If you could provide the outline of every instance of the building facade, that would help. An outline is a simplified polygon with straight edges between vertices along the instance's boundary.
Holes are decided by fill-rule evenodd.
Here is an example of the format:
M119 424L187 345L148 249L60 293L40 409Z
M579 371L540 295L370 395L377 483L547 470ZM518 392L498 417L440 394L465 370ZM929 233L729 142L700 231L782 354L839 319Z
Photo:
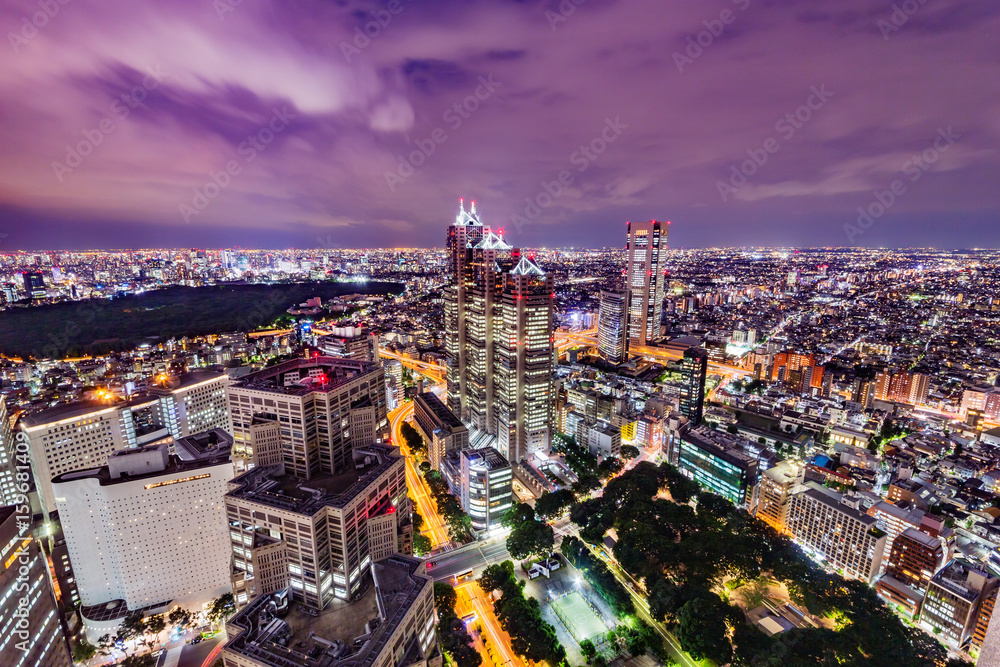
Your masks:
M195 442L192 450L180 448L178 457L170 455L166 443L112 452L106 466L65 473L52 479L55 499L82 606L81 611L89 640L93 643L102 635L113 631L127 612L142 609L164 610L175 604L197 606L227 591L229 583L229 542L226 535L223 497L234 474L230 456L232 438L222 430L221 446L210 445L199 452ZM106 610L110 602L123 601L109 619Z
M962 559L954 559L933 576L928 584L920 615L920 626L935 636L949 647L956 648L963 646L969 639L975 627L982 604L998 586L998 579L986 571Z
M45 556L23 521L30 523L30 517L19 513L19 505L0 506L0 630L0 663L5 667L72 667L72 662L53 594Z
M627 292L607 291L601 291L600 300L598 326L598 350L602 358L610 364L622 364L626 359L628 296Z
M149 394L114 403L84 402L62 405L26 415L21 419L20 428L27 437L33 476L43 512L48 515L56 508L50 480L57 475L105 465L113 452L156 442L163 442L216 428L233 431L226 399L227 375L208 372L195 372L182 375L171 381L168 386L151 390Z
M453 453L469 447L469 433L467 428L434 392L424 392L416 395L413 400L414 406L414 419L420 432L428 446L428 459L432 469L440 471L442 462Z
M463 204L455 224L449 227L447 243L452 282L444 291L447 370L448 407L474 430L492 437L491 443L510 461L520 461L535 451L548 451L551 434L550 426L554 399L552 377L555 360L553 330L554 278L539 268L533 259L507 244L502 234L483 227L473 207L466 212Z
M911 619L917 616L931 578L944 564L946 553L941 540L929 534L913 528L906 528L892 543L884 574L876 584L876 592L884 599L904 610Z
M337 603L318 612L300 608L280 594L261 595L247 605L227 622L227 634L230 639L225 645L221 655L225 667L441 667L443 658L436 642L434 626L436 621L432 579L424 574L424 565L416 559L394 554L371 565L371 585L351 604Z
M927 376L919 373L912 373L903 371L895 373L884 371L876 374L875 399L896 402L912 405L920 405L924 403L927 397L929 385Z
M705 388L708 365L708 352L702 347L692 347L684 351L681 361L682 384L680 396L680 412L693 425L698 425L702 423L704 408Z
M312 609L323 610L337 599L348 600L358 595L374 561L394 553L408 553L413 540L404 464L396 448L375 444L353 450L352 465L336 473L318 473L307 479L286 474L284 466L257 467L235 478L225 500L232 558L232 586L238 608L258 597L279 590L289 591L294 599ZM259 562L264 558L266 552L268 567L258 574Z
M813 483L808 483L808 487L792 496L788 514L788 529L795 541L817 560L848 578L854 578L872 584L878 574L886 541L886 534L878 529L875 519L842 502L839 494L829 492Z
M719 434L706 427L685 430L675 443L676 450L676 465L681 472L709 491L725 497L739 507L743 507L749 503L755 486L757 482L759 466L758 462Z
M513 473L510 463L496 450L491 447L481 449L467 449L451 454L442 465L442 473L453 493L460 500L463 510L470 516L474 530L487 530L499 527L503 517L513 504L513 493L512 489Z
M668 223L650 222L628 223L626 282L628 297L628 346L642 346L659 337L665 286L665 275Z
M374 363L347 359L317 356L289 361L249 375L229 389L229 404L232 415L232 427L237 447L251 449L254 418L275 420L280 425L283 461L287 473L305 479L325 473L336 473L353 467L352 448L388 441L388 425L383 369Z

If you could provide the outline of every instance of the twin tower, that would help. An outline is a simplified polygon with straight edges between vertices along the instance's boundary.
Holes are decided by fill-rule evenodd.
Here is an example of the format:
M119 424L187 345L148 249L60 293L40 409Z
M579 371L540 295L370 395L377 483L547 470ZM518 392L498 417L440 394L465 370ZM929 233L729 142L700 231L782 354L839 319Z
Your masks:
M533 257L505 242L503 231L483 227L473 201L468 211L461 200L458 216L447 232L450 281L444 292L447 365L447 401L449 408L474 430L470 440L477 446L493 446L515 464L537 451L547 452L550 444L555 356L553 330L554 278L536 264Z

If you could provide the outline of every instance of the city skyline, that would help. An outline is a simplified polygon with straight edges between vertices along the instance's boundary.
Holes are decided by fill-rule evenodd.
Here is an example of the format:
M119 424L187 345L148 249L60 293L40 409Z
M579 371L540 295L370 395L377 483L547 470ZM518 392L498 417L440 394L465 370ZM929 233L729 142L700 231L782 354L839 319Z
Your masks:
M113 10L81 0L34 26L32 3L7 3L0 11L10 47L0 51L0 89L8 103L0 114L0 214L4 221L0 250L61 248L160 247L424 247L438 244L436 229L460 194L477 193L484 225L515 230L524 247L565 246L567 224L578 247L616 246L625 220L672 219L672 246L776 246L997 247L997 79L991 47L999 19L996 7L921 4L912 14L858 1L769 6L748 0L663 7L661 3L437 3L432 7L401 2L332 7L315 3L293 14L270 7L231 3L134 4Z

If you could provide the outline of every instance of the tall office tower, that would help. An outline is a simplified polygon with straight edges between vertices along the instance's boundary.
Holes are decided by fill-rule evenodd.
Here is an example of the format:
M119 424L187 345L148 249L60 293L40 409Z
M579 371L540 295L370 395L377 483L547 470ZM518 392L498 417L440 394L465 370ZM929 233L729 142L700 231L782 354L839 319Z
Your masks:
M921 405L926 399L928 392L928 378L925 374L905 372L892 373L884 371L877 374L876 381L875 398L879 400L891 401L913 405Z
M470 250L465 268L466 281L465 344L465 360L467 419L475 429L495 434L494 425L496 421L494 383L496 336L498 332L497 318L503 283L504 270L513 264L513 248L503 240L502 234L487 230Z
M467 387L466 298L469 285L466 276L466 266L470 255L469 248L478 244L484 233L484 228L476 212L474 201L469 211L465 211L464 200L460 200L460 209L454 224L449 226L447 236L448 268L453 282L444 290L445 314L445 343L447 358L447 369L446 373L448 405L461 419L468 419L468 410L466 397Z
M622 364L626 359L627 321L627 292L602 291L600 297L600 305L598 327L598 349L601 357L611 364Z
M16 485L17 459L16 441L10 426L10 420L6 405L6 400L5 396L0 396L0 506L18 504L20 493ZM22 455L22 460L26 461L26 457Z
M72 662L53 596L46 559L37 542L31 536L29 528L22 530L18 523L31 518L18 513L18 506L0 506L0 561L4 566L0 571L0 662L5 667L72 667Z
M702 422L708 362L708 352L702 347L692 347L685 350L681 360L682 386L680 397L680 411L694 426Z
M374 363L345 359L318 356L293 360L247 375L236 385L229 387L230 410L237 448L249 449L255 436L251 431L255 418L271 419L281 423L283 460L286 473L305 479L324 473L338 473L353 465L352 448L388 440L388 425L383 369Z
M643 346L660 335L660 324L664 294L668 223L652 222L628 223L628 259L626 278L626 287L628 294L628 346Z
M426 575L423 563L418 559L395 555L371 565L371 583L353 604L332 605L320 612L288 602L287 596L280 593L259 596L227 622L228 639L220 656L225 665L233 667L440 667L443 656L436 645L435 628L434 579Z
M363 594L373 564L386 557L411 550L412 532L403 458L389 445L372 445L351 451L351 465L332 473L323 471L307 479L284 474L284 466L257 467L235 478L225 500L231 540L233 593L239 608L261 596L289 590L295 599L314 610L326 609L336 598L347 600Z
M518 462L534 451L548 451L552 395L552 376L554 360L553 325L554 278L539 268L532 259L507 244L501 234L483 228L473 208L468 212L460 209L459 219L447 232L453 283L445 291L445 319L447 356L448 406L459 418L478 431L494 437L497 449L512 462Z
M553 335L554 279L552 274L543 272L531 259L522 255L514 268L503 277L502 290L496 323L496 336L493 385L496 402L496 447L509 461L519 462L534 452L548 453L553 398L554 340Z
M195 609L228 590L230 583L230 549L222 500L234 475L230 455L233 437L219 429L203 436L195 436L175 442L176 456L170 456L168 445L160 444L113 452L105 466L66 473L52 479L56 503L82 605L80 611L91 644L104 634L113 633L128 612L145 608L158 614L176 604Z
M225 374L201 371L181 375L166 386L152 389L150 393L117 403L83 402L63 405L30 414L21 419L21 429L27 435L32 470L43 513L47 515L56 509L51 486L52 478L63 473L105 465L111 453L118 450L187 436L193 433L219 428L232 432L231 418L226 403L226 390L229 380Z

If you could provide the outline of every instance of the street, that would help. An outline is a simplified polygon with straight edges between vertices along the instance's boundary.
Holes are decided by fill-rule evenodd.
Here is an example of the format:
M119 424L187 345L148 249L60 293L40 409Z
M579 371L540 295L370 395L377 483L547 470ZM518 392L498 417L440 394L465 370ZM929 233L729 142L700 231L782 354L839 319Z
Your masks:
M218 657L225 640L224 633L220 633L214 637L205 640L197 644L181 644L164 649L158 658L157 667L211 667Z
M448 553L428 559L435 564L429 567L428 573L432 575L436 581L447 581L455 576L471 569L475 570L473 576L477 578L488 565L510 559L510 555L506 548L505 537L482 543L476 543L453 553Z

